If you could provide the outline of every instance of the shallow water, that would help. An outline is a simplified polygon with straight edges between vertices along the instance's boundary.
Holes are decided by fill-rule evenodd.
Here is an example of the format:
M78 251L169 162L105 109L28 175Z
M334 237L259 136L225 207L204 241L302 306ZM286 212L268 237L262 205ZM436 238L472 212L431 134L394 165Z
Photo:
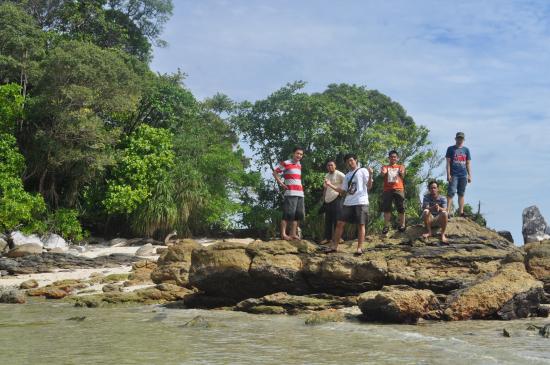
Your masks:
M251 364L517 364L550 364L550 339L541 338L536 332L525 331L526 336L506 338L502 336L502 329L523 330L531 323L540 324L546 321L541 319L506 322L497 321L433 322L417 325L387 325L353 322L331 323L308 327L304 323L305 316L281 316L253 315L239 312L168 309L156 306L100 308L74 308L70 304L55 302L35 302L23 305L0 305L0 364ZM212 326L206 328L182 326L197 315L204 317Z

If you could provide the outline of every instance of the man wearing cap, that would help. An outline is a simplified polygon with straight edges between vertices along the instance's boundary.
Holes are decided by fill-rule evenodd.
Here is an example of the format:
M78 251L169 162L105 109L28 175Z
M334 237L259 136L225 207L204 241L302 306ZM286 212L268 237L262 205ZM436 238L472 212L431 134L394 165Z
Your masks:
M464 216L464 197L466 185L472 181L471 172L471 155L469 150L464 144L465 136L463 132L457 132L455 138L456 143L452 146L449 146L446 153L446 167L448 184L447 201L449 215L452 211L452 203L454 195L458 193L459 213L460 216Z

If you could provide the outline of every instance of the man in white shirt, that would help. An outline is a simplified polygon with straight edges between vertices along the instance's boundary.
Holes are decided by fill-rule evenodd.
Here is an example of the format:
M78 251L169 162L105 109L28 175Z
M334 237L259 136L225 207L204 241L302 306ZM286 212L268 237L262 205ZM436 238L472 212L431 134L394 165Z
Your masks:
M342 208L342 198L339 192L325 186L323 194L323 208L325 216L325 231L324 239L320 244L325 244L332 241L337 221L340 216ZM333 160L328 160L326 165L328 173L326 174L325 179L335 186L341 186L345 178L345 174L336 169L336 162Z
M363 244L365 237L365 228L368 223L368 190L372 188L372 169L360 168L355 154L347 154L344 159L350 170L345 176L344 181L341 186L336 186L329 181L325 180L325 187L333 189L337 192L346 194L343 205L341 217L338 220L331 247L324 252L329 253L337 252L339 243L346 223L358 224L358 246L355 255L359 256L363 254Z

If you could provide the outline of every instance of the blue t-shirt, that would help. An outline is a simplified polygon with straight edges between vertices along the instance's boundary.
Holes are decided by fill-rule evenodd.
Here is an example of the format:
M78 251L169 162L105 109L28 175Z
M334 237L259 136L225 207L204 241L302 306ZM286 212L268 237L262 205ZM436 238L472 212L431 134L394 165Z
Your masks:
M425 209L429 209L430 211L433 215L437 215L439 213L433 208L436 204L438 205L442 208L447 208L447 200L444 196L440 195L439 195L435 198L430 195L432 194L427 194L423 196L422 208Z
M463 146L459 148L454 145L447 148L446 157L451 160L451 175L454 177L467 177L466 161L471 160L470 152L468 148Z

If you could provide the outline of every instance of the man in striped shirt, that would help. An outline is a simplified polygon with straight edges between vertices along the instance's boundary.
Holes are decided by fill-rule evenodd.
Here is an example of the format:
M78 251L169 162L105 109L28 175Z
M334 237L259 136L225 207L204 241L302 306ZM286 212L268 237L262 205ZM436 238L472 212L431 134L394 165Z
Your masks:
M304 219L305 214L304 201L304 196L303 187L301 181L301 166L300 162L304 153L303 148L299 147L295 147L293 151L293 155L292 159L281 162L273 171L273 175L281 188L285 190L284 194L283 211L283 216L280 227L282 239L286 240L299 239L297 232L298 222ZM291 223L290 235L286 233L288 222ZM283 179L280 178L282 173Z

